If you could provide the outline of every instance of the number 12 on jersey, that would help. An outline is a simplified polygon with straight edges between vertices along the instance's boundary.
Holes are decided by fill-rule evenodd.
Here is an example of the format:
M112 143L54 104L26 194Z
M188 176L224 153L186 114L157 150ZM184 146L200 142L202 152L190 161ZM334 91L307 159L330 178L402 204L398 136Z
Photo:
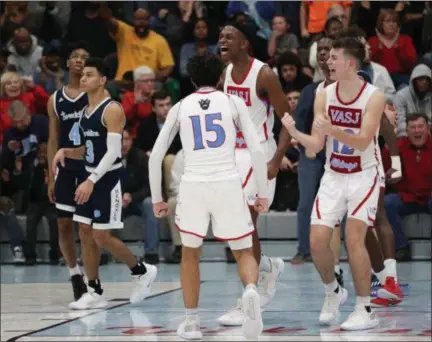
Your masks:
M350 146L340 143L338 140L334 139L333 140L333 152L340 154L346 155L350 155L354 154L354 149L349 147ZM350 129L346 129L344 130L346 133L353 134L354 134L354 131Z
M223 128L219 123L215 123L215 121L221 121L222 117L221 113L215 113L213 114L208 114L204 115L205 127L205 132L215 132L215 140L205 140L205 145L203 138L203 131L201 125L201 116L198 115L190 116L194 137L194 150L199 150L207 148L216 148L221 146L225 142L226 136L225 132Z

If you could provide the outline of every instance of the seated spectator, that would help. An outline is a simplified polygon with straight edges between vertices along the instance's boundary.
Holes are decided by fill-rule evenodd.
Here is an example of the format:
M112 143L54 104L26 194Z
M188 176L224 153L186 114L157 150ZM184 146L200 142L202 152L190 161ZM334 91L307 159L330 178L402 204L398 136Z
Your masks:
M121 81L112 80L108 81L106 88L112 98L118 102L122 102L126 93L134 93L134 86L133 71L127 71L123 76ZM124 110L124 105L122 105L122 106Z
M393 9L382 10L377 19L376 28L376 36L369 38L369 42L372 52L372 60L386 67L392 78L394 84L397 90L409 84L409 76L415 64L417 57L416 51L412 41L411 37L400 33L400 21L399 14L394 10Z
M50 202L48 198L48 179L47 144L44 143L40 145L37 157L34 166L30 185L29 202L26 215L26 239L27 243L26 262L27 265L35 265L37 258L36 249L38 230L38 226L44 216L48 219L50 244L49 258L51 266L59 264L60 253L59 248L57 217L55 205ZM18 159L16 159L15 169L13 173L19 184L25 184L22 178L22 162L17 163Z
M429 130L428 119L424 113L414 113L407 116L407 137L401 138L399 142L399 151L402 163L403 177L401 181L394 186L396 193L385 195L385 206L387 215L394 232L398 260L410 260L411 256L408 240L403 231L402 224L402 217L408 215L421 212L429 212L432 216L432 140Z
M282 52L290 51L296 54L298 53L299 43L297 37L292 33L290 33L290 24L287 18L282 16L277 15L273 18L272 23L272 34L269 40L268 45L268 54L270 58L274 57L276 60Z
M125 170L125 175L122 183L123 193L123 213L124 217L135 215L142 216L145 225L144 244L144 248L145 252L144 257L145 262L151 264L159 264L159 233L160 227L159 222L153 213L152 204L150 193L148 173L148 158L144 152L134 147L132 138L129 129L127 128L123 131L122 150L122 157Z
M8 64L12 64L16 66L18 75L32 77L34 72L39 68L39 62L42 56L42 47L38 45L36 37L30 34L30 33L26 28L22 27L15 31L12 40L7 45L10 54L8 58Z
M293 114L295 113L295 108L296 110L297 105L300 95L300 91L296 89L293 89L284 93L288 101L288 103L290 107L290 113Z
M12 121L8 114L8 109L12 102L17 100L23 102L27 107L31 115L38 113L46 113L47 104L49 96L43 88L33 84L33 82L27 79L22 79L16 72L5 72L0 79L0 143L2 143L4 132L12 126Z
M302 90L304 87L312 82L311 78L303 73L302 66L301 62L298 56L294 52L287 51L280 55L276 63L277 71L278 76L285 93L290 91L294 89L298 90Z
M40 61L39 66L40 68L34 73L33 78L34 83L41 86L46 90L48 94L53 94L56 90L60 89L64 86L69 82L69 76L68 72L61 68L60 50L54 47L48 45L44 49L43 56Z
M407 134L406 125L407 113L423 113L428 117L429 121L432 120L432 70L423 64L419 64L414 69L411 74L409 87L399 90L396 94L394 100L394 105L396 109L398 117L397 120L397 136L404 136Z
M174 60L169 46L164 37L149 29L150 16L147 10L143 9L136 10L134 14L133 27L113 17L110 9L104 4L98 14L106 20L109 31L113 36L117 46L118 67L116 77L117 80L121 79L124 73L129 70L134 70L140 66L145 65L151 68L154 72L158 81L164 82L172 72L174 68Z
M142 119L150 116L152 109L152 102L151 104L152 97L155 91L155 74L152 69L146 66L141 66L134 70L133 74L134 84L134 91L125 92L121 103L123 107L128 124L131 130L131 134L134 140L136 137L137 129Z
M0 199L0 225L1 229L6 229L10 241L14 259L13 260L15 264L22 264L25 262L24 247L24 236L23 231L21 227L18 222L16 215L13 201L9 197L2 196ZM4 181L9 182L10 178L9 179L10 175L7 171L6 175L3 171L1 180Z

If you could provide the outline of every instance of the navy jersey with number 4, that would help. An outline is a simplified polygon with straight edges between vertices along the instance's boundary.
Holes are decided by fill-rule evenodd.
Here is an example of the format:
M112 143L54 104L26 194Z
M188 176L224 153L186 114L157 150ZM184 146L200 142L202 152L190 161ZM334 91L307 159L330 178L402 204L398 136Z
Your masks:
M88 113L88 107L84 108L80 123L80 125L84 136L85 154L84 158L86 167L94 168L97 167L100 162L107 151L107 138L108 132L106 127L103 122L103 115L108 105L112 103L120 104L110 98L106 98L90 113ZM113 164L113 165L121 163L121 156L119 156Z
M88 105L88 98L86 93L81 93L73 99L67 96L65 92L65 87L63 87L54 93L54 110L60 122L59 129L59 135L58 140L59 144L58 148L78 148L84 144L84 138L81 133L79 124L83 109ZM84 165L83 161L68 159L64 162L67 169L82 169Z

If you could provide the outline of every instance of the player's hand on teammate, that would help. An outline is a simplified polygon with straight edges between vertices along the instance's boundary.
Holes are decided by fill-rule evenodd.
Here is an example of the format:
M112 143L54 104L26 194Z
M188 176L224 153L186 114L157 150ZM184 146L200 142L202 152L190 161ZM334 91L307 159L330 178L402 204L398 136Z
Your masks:
M75 192L75 202L80 205L86 203L89 199L92 193L94 188L94 184L91 180L87 179L79 185Z
M277 175L279 171L279 169L280 163L272 159L267 164L268 180L270 180L274 179Z
M58 164L61 164L64 168L65 164L65 153L64 149L59 149L61 150L58 150L53 159L52 166L52 170L53 174L56 174L57 172L57 168Z
M160 202L156 203L153 203L153 210L155 217L162 218L160 217L164 217L168 215L168 204L165 202Z
M330 135L332 134L333 126L330 121L328 116L318 116L314 121L313 125L316 130L322 134L326 135Z
M269 203L267 198L263 198L257 197L255 201L254 208L255 211L259 213L265 213L269 211Z
M285 113L283 119L282 117L281 121L283 125L288 131L292 136L295 131L296 131L295 122L293 118L289 113Z

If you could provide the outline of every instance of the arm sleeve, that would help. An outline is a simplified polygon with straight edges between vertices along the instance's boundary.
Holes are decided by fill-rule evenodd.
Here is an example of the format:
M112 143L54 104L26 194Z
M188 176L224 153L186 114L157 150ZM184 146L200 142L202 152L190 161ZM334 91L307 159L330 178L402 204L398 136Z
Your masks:
M233 117L237 117L236 123L242 132L251 155L252 165L253 171L255 172L258 189L258 197L263 198L268 198L267 166L266 161L260 142L258 135L249 115L249 112L244 102L239 98L232 96L230 96L233 112L238 114Z
M167 151L173 140L179 130L178 116L180 108L180 103L179 103L171 109L154 145L149 160L149 177L151 194L153 203L157 203L163 201L162 190L162 163Z
M118 133L109 132L107 135L107 151L96 168L93 172L88 178L90 180L95 183L108 171L114 163L117 158L121 157L122 135Z

